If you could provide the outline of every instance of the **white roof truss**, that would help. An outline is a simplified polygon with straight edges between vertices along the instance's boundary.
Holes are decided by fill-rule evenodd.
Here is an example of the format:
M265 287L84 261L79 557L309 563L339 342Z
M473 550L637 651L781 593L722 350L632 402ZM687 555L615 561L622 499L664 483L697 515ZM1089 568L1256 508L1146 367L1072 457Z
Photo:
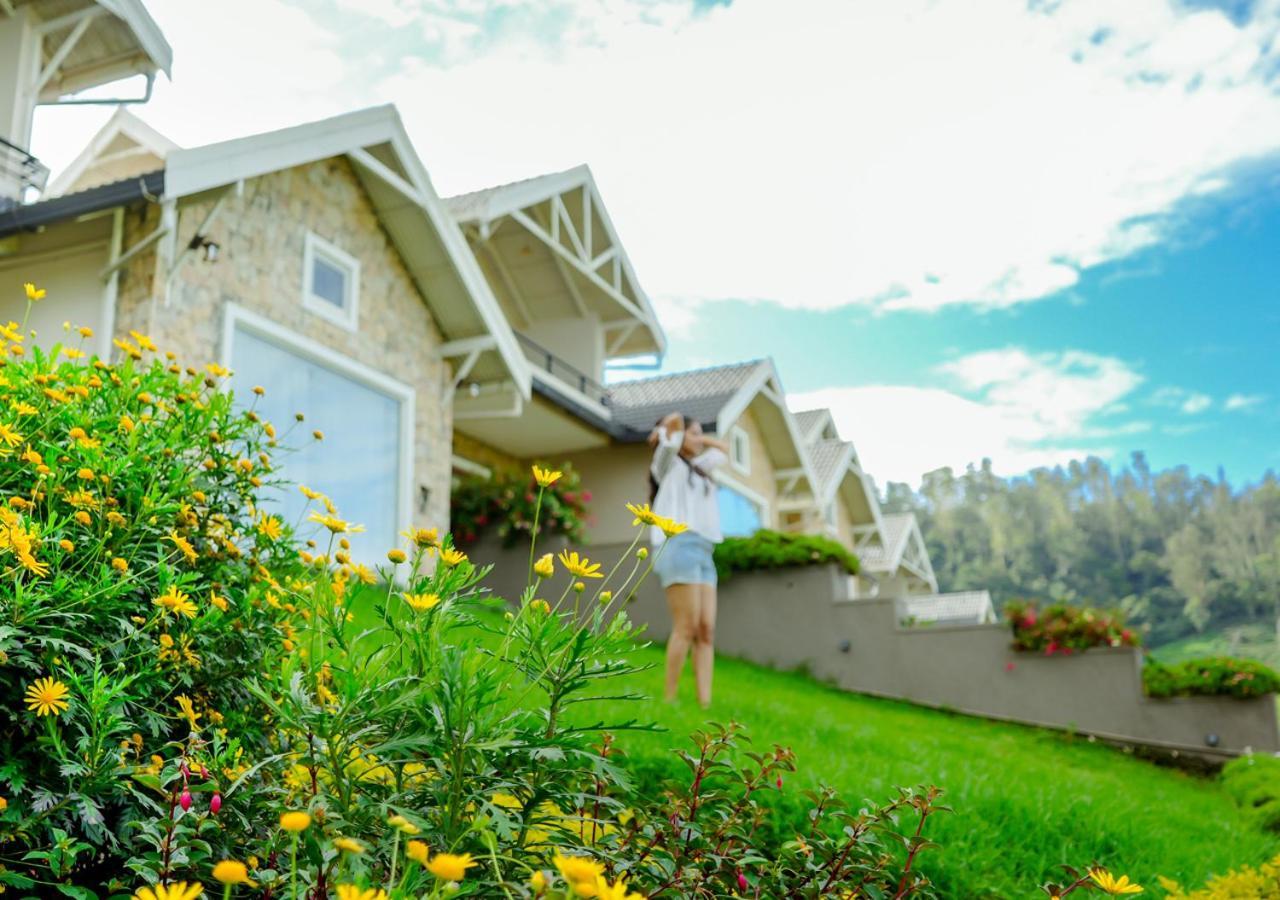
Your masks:
M132 174L135 169L151 170L152 160L156 169L163 167L163 162L172 151L179 149L177 145L133 114L126 107L120 106L84 149L57 177L42 196L46 199L117 180L115 173L117 169Z
M578 317L598 312L607 331L615 332L606 346L610 354L665 353L666 339L649 300L640 285L588 167L583 166L454 198L448 201L475 246L480 247L518 313L528 323L540 313L522 282L522 274L496 245L512 236L502 228L507 221L516 224L548 251L564 290ZM604 299L613 308L602 312L596 297Z
M145 75L149 85L157 72L169 73L172 62L172 49L140 0L95 0L79 5L65 3L56 8L66 11L40 22L36 28L41 44L42 63L34 84L36 95L41 103L52 103L69 94L138 74ZM5 1L0 8L12 16L15 4Z

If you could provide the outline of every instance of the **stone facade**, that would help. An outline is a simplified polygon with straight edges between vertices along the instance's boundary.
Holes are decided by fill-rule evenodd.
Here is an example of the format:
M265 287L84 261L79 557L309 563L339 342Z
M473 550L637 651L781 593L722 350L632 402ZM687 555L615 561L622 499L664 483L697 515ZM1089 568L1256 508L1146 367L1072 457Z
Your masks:
M424 527L448 527L453 409L442 399L451 376L448 364L432 353L443 341L425 302L378 219L377 213L345 158L334 158L265 175L245 182L243 194L229 193L208 231L221 247L217 262L206 262L200 254L188 254L177 266L166 289L162 256L153 245L128 263L121 279L113 332L125 336L132 328L151 335L158 345L177 354L183 364L197 366L221 359L226 304L233 303L414 388L415 427L412 505L414 524ZM358 330L352 332L302 307L304 244L310 230L360 262ZM176 247L181 251L217 201L206 194L179 207ZM154 230L159 221L159 206L148 204L142 214L131 210L126 219L125 250ZM417 502L422 486L430 491L426 511Z

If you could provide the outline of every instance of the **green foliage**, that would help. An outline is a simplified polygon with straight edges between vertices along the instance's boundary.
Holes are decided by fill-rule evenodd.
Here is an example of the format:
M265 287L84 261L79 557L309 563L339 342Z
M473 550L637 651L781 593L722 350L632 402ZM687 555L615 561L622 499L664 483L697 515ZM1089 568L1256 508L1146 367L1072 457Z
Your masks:
M220 753L267 747L263 710L246 679L286 656L291 630L288 611L264 602L273 582L302 571L287 529L254 506L258 490L271 481L274 429L219 390L220 369L198 373L155 359L143 365L144 336L122 344L127 359L118 367L87 359L74 347L22 354L16 334L5 332L0 345L10 356L0 373L0 551L0 793L9 808L0 813L0 879L55 881L84 870L123 875L122 862L147 842L147 821L163 808L163 791L154 790L165 757L190 731L176 699L181 695L220 738L201 756L211 767ZM65 708L38 716L25 699L46 678L65 689ZM215 772L190 822L210 822L209 797L218 786L229 794L227 772ZM42 852L57 849L16 866L24 851Z
M826 536L786 533L763 529L748 537L729 537L715 547L714 559L719 578L727 580L733 573L832 563L838 564L851 574L859 572L859 561L851 552L838 542Z
M1008 479L997 476L988 463L959 474L946 468L926 475L918 493L901 484L889 484L886 510L916 512L942 590L990 589L997 606L1018 596L1044 596L1075 604L1087 599L1123 608L1148 645L1157 645L1221 625L1245 621L1276 620L1280 598L1280 479L1268 474L1257 484L1234 488L1222 479L1191 475L1184 466L1154 473L1139 453L1128 467L1115 471L1096 458Z
M1255 867L1244 865L1222 874L1210 877L1201 889L1185 889L1177 882L1170 879L1160 878L1160 884L1166 891L1165 900L1277 900L1280 896L1280 855Z
M543 489L539 508L539 487L528 472L502 471L488 478L472 476L462 479L454 488L451 498L451 520L457 540L465 545L473 542L488 531L494 530L506 548L530 539L533 530L536 512L539 535L562 535L573 541L582 541L587 505L592 494L582 488L580 477L567 463L560 467L564 475L548 488Z
M1152 697L1163 698L1181 696L1227 696L1243 699L1258 697L1280 691L1280 674L1262 663L1226 657L1209 657L1165 665L1152 658L1147 659L1143 669L1143 680L1146 693Z
M1230 761L1224 766L1221 775L1222 783L1227 791L1255 820L1259 826L1270 831L1280 832L1280 760L1273 756L1247 755Z
M1033 601L1013 601L1005 604L1003 612L1012 629L1014 637L1013 646L1017 650L1043 653L1048 656L1057 653L1065 655L1095 647L1135 646L1138 642L1137 636L1125 626L1124 618L1119 612L1062 604L1052 604L1042 610Z

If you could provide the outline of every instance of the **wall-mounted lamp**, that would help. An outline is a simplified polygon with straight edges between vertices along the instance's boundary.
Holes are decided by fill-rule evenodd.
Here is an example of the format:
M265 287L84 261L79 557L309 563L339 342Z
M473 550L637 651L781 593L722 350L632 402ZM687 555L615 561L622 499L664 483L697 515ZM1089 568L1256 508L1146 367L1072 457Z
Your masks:
M481 389L479 384L475 382L471 382L468 387L468 392L471 398L475 398L479 396L481 392Z
M428 512L431 493L430 487L424 485L420 485L419 490L419 498L418 509L419 513L424 513Z
M1220 742L1218 734L1210 733L1205 736L1205 742L1207 746L1214 748L1218 746Z
M220 251L220 245L203 235L197 234L192 237L187 247L192 250L203 250L204 254L204 259L206 262L213 263L217 261Z

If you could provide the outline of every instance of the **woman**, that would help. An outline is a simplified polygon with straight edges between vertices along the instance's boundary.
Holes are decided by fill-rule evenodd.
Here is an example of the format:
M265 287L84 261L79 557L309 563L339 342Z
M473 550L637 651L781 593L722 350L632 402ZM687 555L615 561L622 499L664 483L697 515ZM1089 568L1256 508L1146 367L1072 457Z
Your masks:
M698 702L705 708L710 705L714 654L713 644L716 613L716 572L713 560L714 546L722 540L716 486L710 474L727 460L727 445L702 433L701 424L677 412L662 418L648 438L654 452L650 472L650 500L654 513L688 525L688 530L667 540L657 526L650 529L656 559L654 570L664 590L673 621L666 656L666 699L675 700L685 660L692 646Z

